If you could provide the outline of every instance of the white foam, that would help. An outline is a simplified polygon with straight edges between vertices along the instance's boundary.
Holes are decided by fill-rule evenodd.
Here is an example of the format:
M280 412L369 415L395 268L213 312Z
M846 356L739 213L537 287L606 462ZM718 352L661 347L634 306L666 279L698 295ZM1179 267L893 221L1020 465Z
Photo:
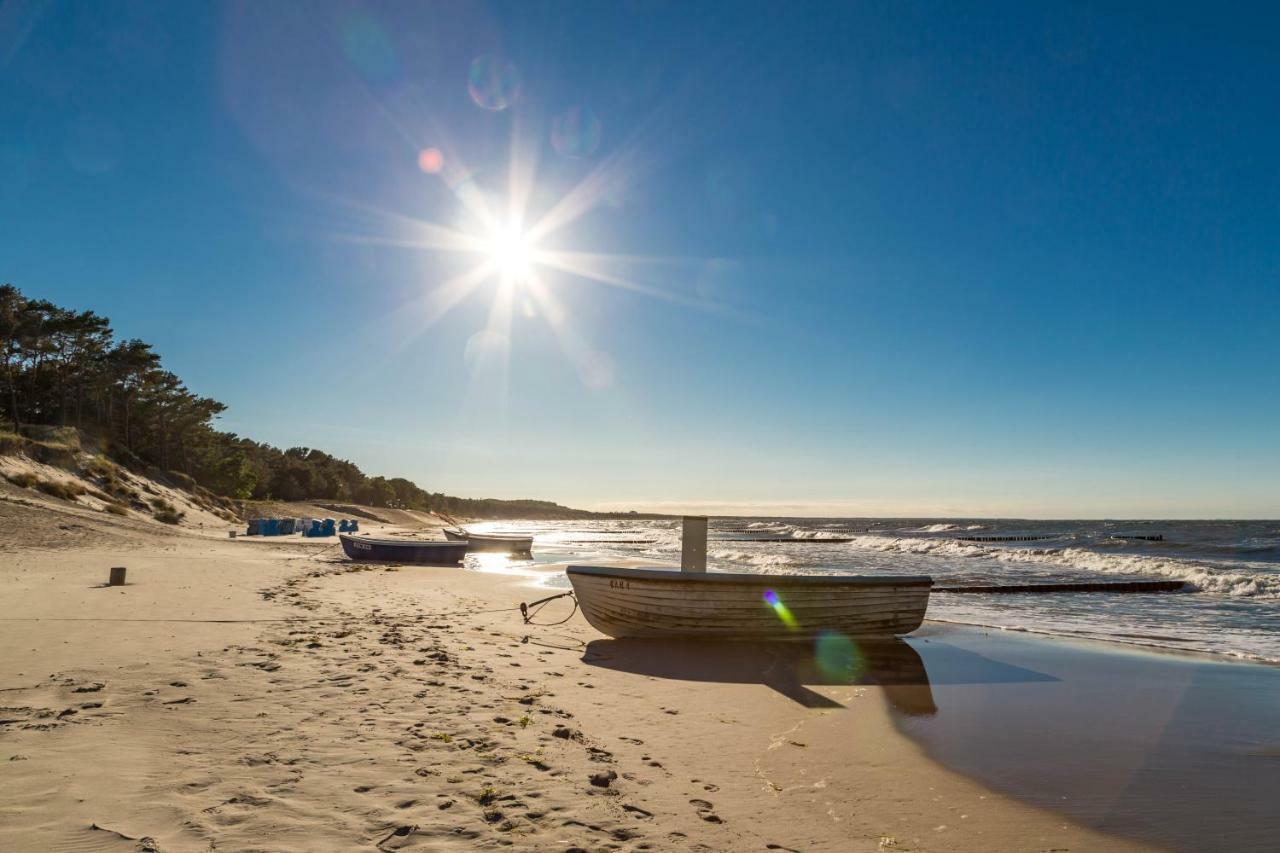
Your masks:
M740 564L745 564L780 573L780 569L791 564L792 560L785 555L775 551L762 553L754 553L740 550L723 548L710 548L707 555L717 561L722 561Z
M1280 575L1221 569L1173 559L1136 555L1104 554L1074 547L1052 548L1006 548L990 547L948 539L896 538L866 535L855 537L853 545L878 551L966 558L987 558L1004 562L1048 564L1106 574L1145 575L1184 581L1197 591L1227 596L1280 600Z
M815 540L843 538L840 533L827 530L818 530L809 528L795 527L791 527L790 534L793 538L800 539L810 539Z

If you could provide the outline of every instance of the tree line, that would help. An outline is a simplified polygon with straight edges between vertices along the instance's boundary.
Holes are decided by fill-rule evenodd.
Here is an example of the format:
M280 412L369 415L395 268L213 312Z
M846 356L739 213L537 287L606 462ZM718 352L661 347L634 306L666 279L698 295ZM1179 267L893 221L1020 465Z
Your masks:
M126 464L153 466L167 472L179 472L218 494L239 499L298 501L312 499L347 501L380 507L397 507L481 517L558 517L591 515L544 501L459 498L425 490L405 478L368 477L353 463L306 446L281 449L217 429L214 422L227 406L189 390L179 377L163 367L160 355L148 344L138 339L117 340L108 319L90 311L77 311L23 295L14 285L0 285L0 381L3 387L3 418L12 432L23 433L33 426L71 426L96 437L111 455Z

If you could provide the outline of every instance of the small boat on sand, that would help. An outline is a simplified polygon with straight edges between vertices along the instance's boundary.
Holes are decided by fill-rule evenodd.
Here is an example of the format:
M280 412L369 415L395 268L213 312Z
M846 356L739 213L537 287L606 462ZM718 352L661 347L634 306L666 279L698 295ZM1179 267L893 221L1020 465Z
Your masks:
M410 539L383 539L356 535L338 534L345 554L353 560L438 565L455 565L461 562L469 549L468 542L418 540Z
M566 570L576 598L589 624L611 637L693 637L768 640L809 637L830 631L851 638L891 637L909 633L922 625L933 581L926 576L775 575L580 566L569 566Z
M444 528L444 534L448 540L456 542L468 542L472 551L484 551L501 552L522 554L531 552L533 540L532 535L512 534L476 534L460 528Z

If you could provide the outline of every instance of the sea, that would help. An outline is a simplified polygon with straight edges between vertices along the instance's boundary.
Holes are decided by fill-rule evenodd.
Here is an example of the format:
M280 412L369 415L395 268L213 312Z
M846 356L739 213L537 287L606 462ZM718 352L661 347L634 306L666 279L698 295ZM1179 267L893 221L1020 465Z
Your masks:
M938 586L1141 580L1184 581L1184 591L1171 593L932 594L928 614L930 620L1213 654L1280 664L1280 521L1036 520L1004 519L736 518L711 518L708 542L708 566L711 571L795 574L929 575ZM489 523L476 529L532 531L535 535L534 559L538 562L606 563L620 559L643 560L658 565L679 565L680 519ZM562 577L550 582L567 587Z

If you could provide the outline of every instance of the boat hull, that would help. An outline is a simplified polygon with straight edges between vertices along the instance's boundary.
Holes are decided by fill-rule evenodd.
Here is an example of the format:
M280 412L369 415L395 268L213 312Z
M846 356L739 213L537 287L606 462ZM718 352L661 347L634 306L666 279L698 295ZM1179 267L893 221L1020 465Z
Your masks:
M469 543L471 551L478 551L513 553L528 553L532 550L533 536L525 537L496 534L492 535L479 535L451 529L444 529L445 537L451 541Z
M852 638L897 637L917 629L924 619L932 583L931 578L911 576L800 576L679 572L658 570L571 566L566 571L586 620L596 629L611 637L692 637L769 640L810 637L829 632Z
M339 538L344 551L349 558L360 561L395 562L428 565L455 565L461 562L468 550L468 542L396 540L374 539L365 537L340 534Z

